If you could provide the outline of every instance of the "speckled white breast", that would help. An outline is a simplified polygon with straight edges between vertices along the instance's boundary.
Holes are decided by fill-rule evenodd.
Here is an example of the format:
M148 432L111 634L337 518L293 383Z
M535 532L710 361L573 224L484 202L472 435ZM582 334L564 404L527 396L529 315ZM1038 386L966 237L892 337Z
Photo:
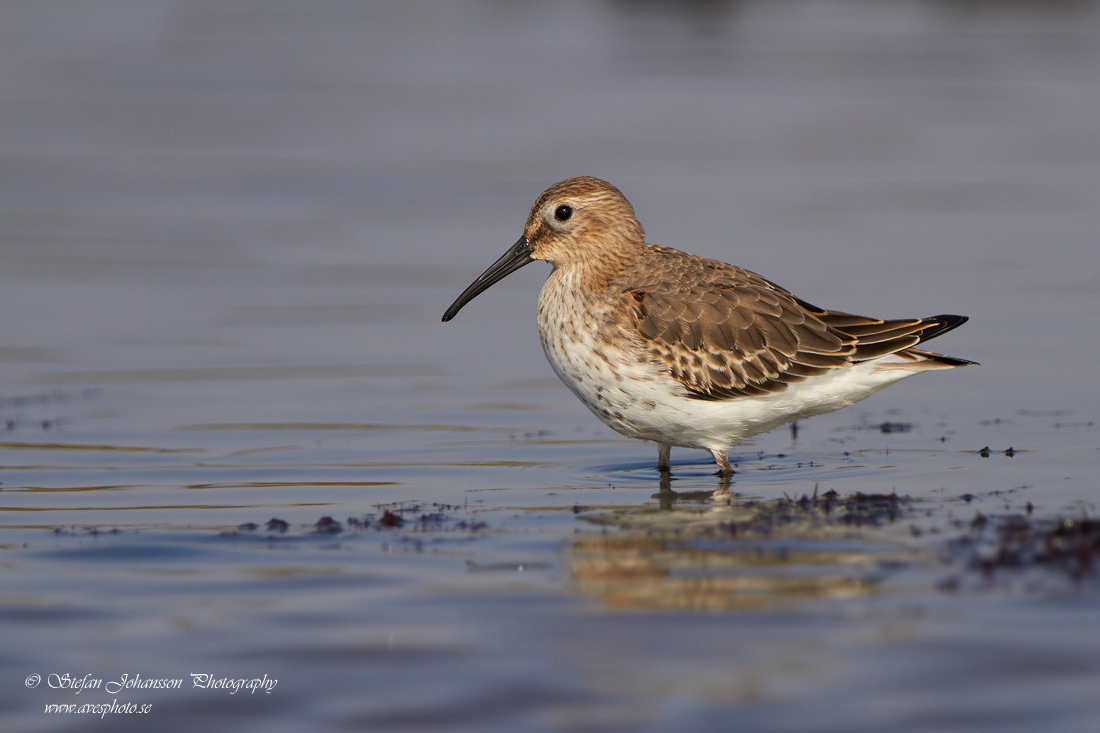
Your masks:
M543 351L556 374L592 412L606 424L622 434L635 438L656 439L647 429L658 404L655 396L657 374L640 363L633 343L611 324L610 304L591 297L582 288L574 270L558 269L552 273L541 291L538 303L538 325Z

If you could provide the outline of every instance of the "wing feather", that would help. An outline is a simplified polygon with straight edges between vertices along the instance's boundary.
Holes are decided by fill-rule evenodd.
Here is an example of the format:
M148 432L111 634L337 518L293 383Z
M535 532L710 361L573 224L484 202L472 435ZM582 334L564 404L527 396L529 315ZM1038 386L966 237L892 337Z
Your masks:
M642 357L661 366L684 387L689 396L703 400L721 400L780 392L790 384L857 362L903 351L966 320L959 316L939 316L928 319L881 320L815 307L753 272L650 244L645 259L626 271L621 288L629 316L625 321L640 345Z

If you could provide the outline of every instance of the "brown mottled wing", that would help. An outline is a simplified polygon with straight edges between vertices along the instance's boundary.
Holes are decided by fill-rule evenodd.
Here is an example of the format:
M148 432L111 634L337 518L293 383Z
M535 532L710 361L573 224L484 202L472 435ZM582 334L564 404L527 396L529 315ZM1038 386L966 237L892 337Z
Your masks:
M910 348L923 340L922 331L940 333L950 326L923 319L885 321L816 308L754 273L664 248L655 248L667 276L650 284L624 288L634 331L640 339L647 358L665 367L694 399L719 400L784 391L788 385L835 368Z

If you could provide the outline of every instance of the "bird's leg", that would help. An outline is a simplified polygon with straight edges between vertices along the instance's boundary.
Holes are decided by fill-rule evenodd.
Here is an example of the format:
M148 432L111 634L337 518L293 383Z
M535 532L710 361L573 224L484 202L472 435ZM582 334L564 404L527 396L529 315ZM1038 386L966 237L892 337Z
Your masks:
M670 458L671 444L658 443L658 463L657 467L659 471L663 473L670 472Z
M712 449L710 450L719 468L718 475L723 476L732 476L734 472L730 465L728 458L727 451Z

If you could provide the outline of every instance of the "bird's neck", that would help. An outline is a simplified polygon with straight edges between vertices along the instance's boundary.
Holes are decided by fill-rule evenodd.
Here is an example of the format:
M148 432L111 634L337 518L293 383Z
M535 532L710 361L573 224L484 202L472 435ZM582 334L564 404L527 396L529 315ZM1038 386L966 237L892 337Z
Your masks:
M603 247L585 252L584 255L555 267L555 274L572 287L592 292L598 291L607 287L620 276L622 272L643 255L644 244L620 243L613 247Z

